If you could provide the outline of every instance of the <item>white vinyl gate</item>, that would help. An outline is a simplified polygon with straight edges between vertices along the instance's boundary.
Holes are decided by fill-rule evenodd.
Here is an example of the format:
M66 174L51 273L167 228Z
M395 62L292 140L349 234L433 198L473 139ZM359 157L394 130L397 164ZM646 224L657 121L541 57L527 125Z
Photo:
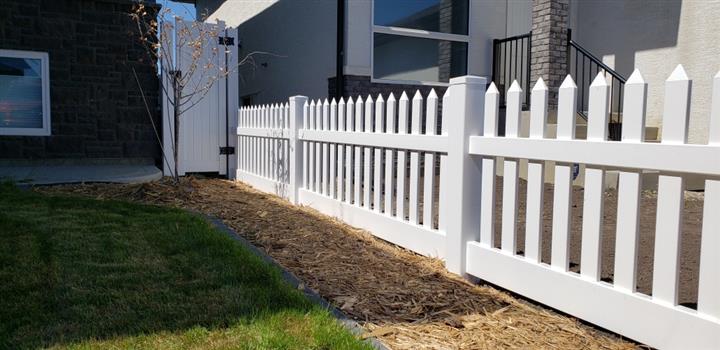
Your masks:
M222 175L227 174L227 169L235 169L235 156L221 154L221 148L234 147L236 142L234 126L237 122L238 52L236 43L237 29L225 27L224 22L208 23L189 21L177 18L175 22L175 69L180 71L182 78L190 74L183 95L197 92L196 96L186 99L181 99L182 109L188 109L180 117L178 168L179 176L191 172L217 172ZM164 165L164 175L172 174L173 164L172 154L174 131L172 98L173 94L173 85L166 74L162 74L164 87L169 96L163 96L163 144L168 160ZM197 51L192 41L202 36L202 58L193 61L192 55ZM231 72L225 76L220 76L226 71ZM234 176L234 170L229 175ZM211 84L209 88L204 87Z
M291 97L287 103L241 108L237 134L239 142L237 178L258 188L288 198L293 204L306 205L372 232L376 236L424 255L442 257L451 273L474 276L653 347L672 349L720 349L720 118L720 74L715 76L709 145L687 144L691 82L680 65L666 82L662 143L643 142L647 85L638 71L626 82L622 141L607 141L609 86L601 74L590 86L588 136L586 141L574 137L577 87L569 76L559 90L557 139L544 138L548 112L548 88L539 80L531 92L530 138L518 136L523 92L516 82L507 93L506 135L498 138L499 92L492 83L488 89L485 78L469 76L454 78L442 100L442 126L434 129L438 99L433 92L424 99L420 94L334 101L310 101L304 96ZM701 248L698 254L699 272L697 308L687 308L678 302L683 205L683 180L690 175L705 178L704 211L702 217ZM643 170L660 171L658 192L651 295L637 290L640 191ZM580 273L569 270L572 164L585 164ZM617 236L614 256L615 276L609 283L600 279L604 217L617 215ZM553 195L551 242L542 241L544 166L555 166ZM607 170L619 171L618 210L613 213L603 208L603 180ZM518 251L518 198L526 198L524 251ZM496 216L496 168L503 167L501 216ZM518 166L521 160L529 161L526 191L519 191ZM551 247L550 263L540 260L543 243ZM493 235L496 217L501 226L499 243Z

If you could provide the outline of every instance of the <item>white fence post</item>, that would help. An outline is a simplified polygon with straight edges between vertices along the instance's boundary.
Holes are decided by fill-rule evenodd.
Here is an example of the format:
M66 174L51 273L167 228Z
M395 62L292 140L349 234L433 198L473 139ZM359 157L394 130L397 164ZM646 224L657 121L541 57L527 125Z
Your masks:
M290 117L288 141L289 145L289 175L288 196L291 203L295 204L299 204L299 189L303 182L303 167L306 166L302 163L303 157L302 146L302 142L298 136L299 130L303 124L305 105L308 99L306 96L294 96L289 98L290 110Z
M448 103L443 103L442 121L448 126L449 143L447 171L440 176L452 176L453 180L441 182L448 185L446 198L451 200L440 204L448 207L445 212L447 216L446 229L446 267L449 271L464 276L466 267L466 251L468 242L478 240L480 235L478 215L480 211L482 164L480 157L474 157L469 154L469 136L482 135L484 122L484 94L486 86L486 78L474 76L464 76L451 79L448 90L449 96Z

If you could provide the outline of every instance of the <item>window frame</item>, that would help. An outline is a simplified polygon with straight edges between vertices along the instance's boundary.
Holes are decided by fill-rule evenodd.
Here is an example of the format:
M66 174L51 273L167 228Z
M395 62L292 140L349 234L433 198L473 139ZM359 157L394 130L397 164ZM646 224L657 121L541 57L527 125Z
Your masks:
M372 29L370 35L370 79L371 83L385 83L390 84L439 86L444 87L449 86L449 83L432 81L406 80L375 78L375 74L374 38L376 33L436 40L440 40L466 43L467 47L466 62L466 75L470 68L470 36L472 28L472 23L471 19L473 8L473 0L468 0L468 33L467 35L436 32L418 29L400 27L376 25L374 20L375 10L375 0L371 0L371 9L370 24Z
M43 113L42 122L43 128L12 128L0 126L0 135L5 136L51 136L51 120L50 97L49 64L49 54L46 52L33 51L15 50L0 49L0 57L6 57L28 59L39 59L41 62L41 76L42 98L42 109Z

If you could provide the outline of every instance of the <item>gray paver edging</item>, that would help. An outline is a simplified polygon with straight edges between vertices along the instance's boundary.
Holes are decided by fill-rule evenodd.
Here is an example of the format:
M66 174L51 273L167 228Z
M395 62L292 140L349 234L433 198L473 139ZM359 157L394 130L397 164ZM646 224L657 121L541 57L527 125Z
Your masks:
M281 271L283 279L295 288L301 290L308 299L331 312L336 319L347 329L352 333L356 335L361 335L367 332L357 323L340 310L336 308L316 292L310 288L298 278L290 272L285 269L271 257L223 223L220 219L201 213L190 211L204 217L215 227L262 259L264 261L276 267ZM376 339L371 337L364 340L369 343L377 350L390 350Z

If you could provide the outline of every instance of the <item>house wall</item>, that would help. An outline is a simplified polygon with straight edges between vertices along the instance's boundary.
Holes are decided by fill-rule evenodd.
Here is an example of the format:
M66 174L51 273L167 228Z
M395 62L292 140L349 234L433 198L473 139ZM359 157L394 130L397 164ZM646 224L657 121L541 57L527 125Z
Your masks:
M328 94L328 78L335 76L336 60L336 0L302 1L290 0L238 1L208 0L200 0L196 2L197 13L201 16L206 11L208 21L224 20L228 26L237 26L240 45L239 56L241 60L253 52L264 52L268 54L255 54L249 62L241 67L239 92L241 99L251 95L254 104L271 103L285 101L290 96L301 94L314 98L326 98Z
M507 24L509 16L513 18L523 18L523 11L528 11L523 6L527 7L530 0L515 0L515 4L508 13L508 2L499 0L490 1L470 0L469 30L470 40L468 47L468 74L490 77L492 66L492 39L507 37L508 30ZM371 76L372 44L372 0L367 0L348 1L346 9L347 13L346 54L344 73L352 75L364 75ZM511 29L522 31L522 26L515 21L516 25ZM528 21L525 32L529 31L530 25Z
M77 159L104 158L159 161L160 150L136 82L133 77L132 68L136 69L142 86L147 96L152 116L159 126L158 93L158 79L150 64L138 62L147 54L132 35L133 27L128 14L131 9L131 1L111 0L82 1L64 0L45 1L37 0L3 0L0 9L0 49L40 51L49 53L51 109L51 136L0 136L0 159Z
M625 77L629 76L635 68L639 68L649 86L647 113L649 126L660 126L664 99L664 82L678 63L683 65L688 75L693 80L689 140L694 143L707 142L712 78L720 67L720 32L717 25L720 17L720 1L642 0L592 1L572 0L570 19L574 40L594 54Z

